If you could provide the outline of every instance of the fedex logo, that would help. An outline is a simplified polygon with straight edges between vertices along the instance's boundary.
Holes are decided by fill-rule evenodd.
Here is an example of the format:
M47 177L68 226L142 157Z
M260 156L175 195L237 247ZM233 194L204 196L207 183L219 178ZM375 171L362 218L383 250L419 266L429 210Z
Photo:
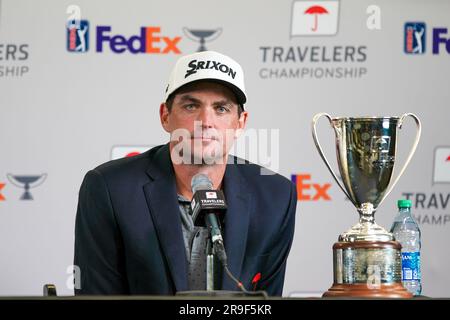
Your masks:
M433 54L439 54L440 52L440 45L444 45L446 50L449 55L450 53L450 39L446 37L448 29L446 28L434 28L433 31Z
M324 200L332 200L328 192L329 188L331 187L331 183L319 184L315 183L311 183L311 174L298 174L296 175L291 175L291 181L296 184L297 190L297 201L317 201L321 199Z
M109 46L110 50L116 53L121 53L128 51L134 54L142 53L153 54L167 54L169 53L180 54L181 52L177 46L178 42L182 39L178 36L172 38L160 35L161 29L160 27L141 27L139 35L133 35L128 38L122 35L112 35L111 26L97 26L96 31L96 52L103 52L104 46Z

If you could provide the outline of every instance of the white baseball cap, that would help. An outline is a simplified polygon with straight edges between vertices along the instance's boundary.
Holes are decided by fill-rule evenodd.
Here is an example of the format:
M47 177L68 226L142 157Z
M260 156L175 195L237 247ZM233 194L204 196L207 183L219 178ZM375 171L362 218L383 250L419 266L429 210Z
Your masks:
M211 51L203 51L181 57L176 63L171 73L165 94L165 100L166 102L170 95L183 86L194 81L209 80L223 84L233 91L236 96L238 103L243 106L247 99L245 92L243 69L236 61L227 56L217 52Z

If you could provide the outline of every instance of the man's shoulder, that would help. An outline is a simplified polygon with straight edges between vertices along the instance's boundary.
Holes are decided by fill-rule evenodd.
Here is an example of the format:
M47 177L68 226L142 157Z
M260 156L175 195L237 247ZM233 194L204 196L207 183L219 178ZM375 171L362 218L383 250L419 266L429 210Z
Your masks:
M237 168L247 182L251 183L262 188L270 187L271 188L280 188L284 190L287 188L289 189L293 187L293 182L284 176L269 169L263 166L256 164L244 159L234 156L230 156L229 163Z
M108 161L94 168L93 170L105 176L111 177L112 176L123 175L127 176L132 175L136 173L141 173L146 171L149 165L154 158L156 152L164 145L160 145L150 149L147 151L135 156L122 158Z

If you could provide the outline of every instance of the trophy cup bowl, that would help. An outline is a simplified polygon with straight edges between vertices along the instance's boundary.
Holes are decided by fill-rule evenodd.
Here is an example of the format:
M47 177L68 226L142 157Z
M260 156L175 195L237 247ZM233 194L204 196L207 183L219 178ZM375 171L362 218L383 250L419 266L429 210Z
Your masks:
M312 128L313 138L320 155L337 183L347 197L355 206L359 214L359 222L338 237L338 241L333 246L333 268L334 278L332 287L325 293L323 297L377 297L408 298L413 296L402 286L401 277L401 245L395 240L394 236L379 225L375 223L374 214L378 207L392 190L409 163L416 149L420 138L421 128L420 120L414 114L408 113L398 117L341 117L333 118L325 113L320 113L313 117ZM394 169L398 130L401 129L404 119L410 115L415 121L418 129L414 143L404 165L395 179L391 184ZM335 132L337 161L342 183L338 178L325 156L318 140L316 127L317 121L323 116L327 117Z

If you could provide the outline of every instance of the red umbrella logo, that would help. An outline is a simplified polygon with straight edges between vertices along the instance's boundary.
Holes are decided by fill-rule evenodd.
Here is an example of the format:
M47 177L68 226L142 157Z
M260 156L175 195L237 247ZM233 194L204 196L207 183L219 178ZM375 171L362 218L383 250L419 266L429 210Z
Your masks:
M305 12L305 14L313 14L314 16L314 25L312 29L311 30L315 32L316 30L317 32L318 24L318 15L321 14L328 14L328 12L325 8L321 6L316 5L308 8Z
M450 155L449 155L446 160L446 161L450 161Z
M124 157L132 157L140 154L140 152L134 151L132 152L131 152L125 155L127 156Z
M5 200L4 196L0 193L0 201ZM0 190L3 189L3 188L5 185L6 184L0 183Z

